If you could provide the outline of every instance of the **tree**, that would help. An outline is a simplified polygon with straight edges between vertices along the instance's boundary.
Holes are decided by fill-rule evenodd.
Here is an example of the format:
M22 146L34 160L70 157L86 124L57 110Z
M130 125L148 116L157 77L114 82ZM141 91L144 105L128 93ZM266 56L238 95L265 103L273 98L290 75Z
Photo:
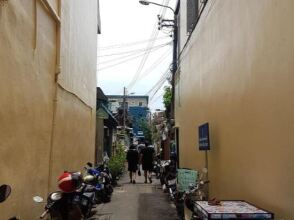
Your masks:
M169 118L171 109L172 95L172 90L170 86L168 86L164 87L163 103L165 107L166 117Z
M142 118L139 123L140 129L142 130L144 134L145 140L151 143L152 141L152 136L151 127L148 123L147 120Z

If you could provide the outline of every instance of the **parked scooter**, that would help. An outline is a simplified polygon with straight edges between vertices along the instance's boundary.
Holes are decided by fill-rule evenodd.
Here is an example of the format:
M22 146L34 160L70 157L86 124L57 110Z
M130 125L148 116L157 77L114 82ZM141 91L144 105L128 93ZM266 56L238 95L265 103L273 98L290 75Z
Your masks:
M160 180L162 187L165 192L170 190L168 189L172 187L176 184L176 171L177 173L176 165L175 161L171 160L166 160L168 161L162 161L160 171Z
M6 184L0 186L0 203L4 202L10 195L11 193L11 187L8 185L4 185Z
M161 178L160 177L161 163L161 162L158 155L157 154L156 158L153 163L153 172L154 172L157 179Z
M58 185L61 191L57 191L49 194L45 208L45 211L41 214L40 218L42 219L48 214L50 214L51 219L60 220L69 220L67 219L76 220L80 220L87 217L91 217L91 212L95 195L94 188L84 183L82 176L80 172L65 172L58 178ZM35 202L39 203L43 202L43 198L37 196L33 198Z
M202 172L199 173L197 181L195 184L191 184L189 185L189 189L187 192L179 193L177 198L176 201L177 201L176 205L178 213L180 219L187 220L200 220L201 218L194 211L194 201L204 200L208 200L207 188L207 184L210 182L207 178L207 169L203 167Z
M103 164L93 169L93 165L89 162L87 163L88 167L85 167L87 174L91 175L94 177L92 181L87 183L95 187L95 197L96 203L105 203L110 202L112 193L113 193L112 180L111 175L108 168Z

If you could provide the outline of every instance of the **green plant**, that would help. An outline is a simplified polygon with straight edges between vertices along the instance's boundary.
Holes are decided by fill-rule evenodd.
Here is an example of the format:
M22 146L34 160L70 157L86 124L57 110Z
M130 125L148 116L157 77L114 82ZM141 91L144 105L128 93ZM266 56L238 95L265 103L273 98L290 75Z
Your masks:
M165 86L167 87L164 87L163 103L165 107L165 111L167 119L168 118L170 118L171 109L172 101L172 91L171 87Z
M163 102L166 109L168 109L170 107L172 100L172 92L171 87L166 86L165 88L164 86L164 89Z
M141 120L140 118L139 124L140 128L143 132L145 137L145 140L149 141L151 144L152 140L152 136L151 127L148 123L147 120L142 118Z
M116 179L123 171L125 166L126 154L124 150L124 149L123 145L118 145L115 155L113 155L110 159L108 163L108 166L113 177L113 179Z

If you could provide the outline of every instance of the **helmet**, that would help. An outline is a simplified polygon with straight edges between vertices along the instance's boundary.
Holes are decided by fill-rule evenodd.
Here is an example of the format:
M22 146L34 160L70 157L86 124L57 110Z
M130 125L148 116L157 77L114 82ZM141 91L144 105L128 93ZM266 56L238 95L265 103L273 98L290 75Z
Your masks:
M68 193L72 192L76 190L81 186L82 182L82 178L81 173L77 172L70 172L64 171L62 175L58 178L58 186L63 192Z

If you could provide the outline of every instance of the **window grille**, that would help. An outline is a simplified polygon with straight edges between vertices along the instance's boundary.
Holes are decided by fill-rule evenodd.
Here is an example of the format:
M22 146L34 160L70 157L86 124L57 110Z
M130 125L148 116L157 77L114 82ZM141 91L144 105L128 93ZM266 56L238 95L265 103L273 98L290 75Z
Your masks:
M192 31L197 21L199 9L198 7L199 1L197 0L187 0L187 32L189 35Z

